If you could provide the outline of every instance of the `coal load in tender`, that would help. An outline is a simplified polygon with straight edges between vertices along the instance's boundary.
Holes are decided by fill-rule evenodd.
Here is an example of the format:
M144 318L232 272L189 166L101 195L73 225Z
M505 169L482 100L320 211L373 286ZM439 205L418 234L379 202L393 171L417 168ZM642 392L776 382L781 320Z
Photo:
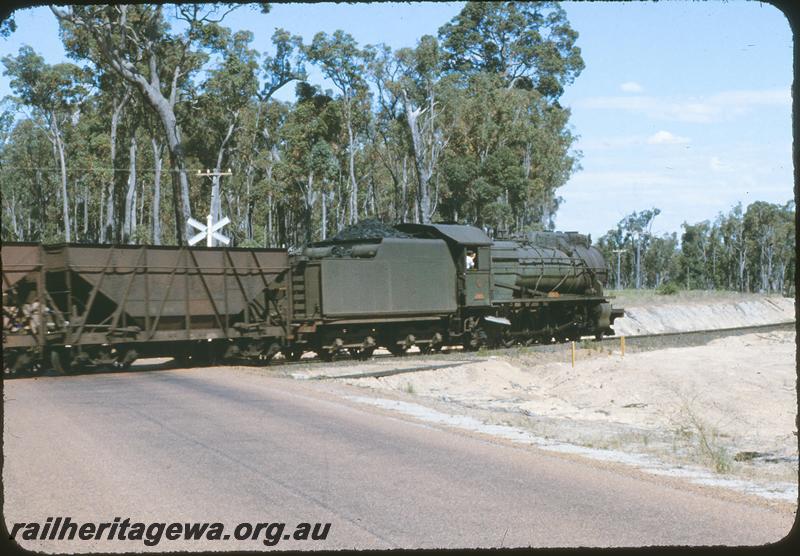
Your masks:
M348 241L366 239L395 238L410 238L411 236L379 221L375 219L367 219L345 228L331 239L331 241Z

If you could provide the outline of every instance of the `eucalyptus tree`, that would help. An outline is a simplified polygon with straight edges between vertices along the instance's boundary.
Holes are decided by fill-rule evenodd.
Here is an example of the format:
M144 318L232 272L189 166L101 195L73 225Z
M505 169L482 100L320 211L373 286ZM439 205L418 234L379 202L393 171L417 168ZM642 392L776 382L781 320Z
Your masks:
M85 86L86 76L82 69L72 64L62 63L50 66L30 46L23 46L16 57L8 55L2 59L5 69L4 75L11 76L10 86L20 104L30 108L42 117L46 125L49 138L53 146L60 170L62 210L65 241L70 242L72 238L69 210L69 197L67 185L67 158L64 140L64 127L71 124L74 118L79 117L79 107L81 100L88 92Z
M469 77L464 86L451 88L448 92L446 123L450 137L450 147L445 154L442 164L443 177L448 193L444 208L454 220L464 219L479 226L500 227L511 218L511 201L522 197L524 181L522 146L530 131L530 123L525 115L526 99L524 94L502 87L500 77L489 73L478 73Z
M294 81L306 80L305 60L302 48L302 38L278 27L271 37L274 53L261 55L257 76L261 85L250 102L243 108L245 116L239 118L240 131L238 141L239 148L234 166L239 163L238 171L243 175L244 215L240 222L246 241L254 242L254 219L258 210L256 203L263 200L256 192L259 180L265 180L270 184L267 188L266 209L267 229L264 233L265 239L272 237L273 210L275 206L273 172L274 165L280 160L276 131L280 126L287 110L286 105L273 100L273 94ZM266 244L271 244L269 239Z
M293 110L289 114L281 129L283 158L277 170L283 180L294 185L292 189L300 193L303 205L305 241L310 243L313 232L313 216L314 208L318 200L326 195L324 183L335 175L337 163L330 143L335 143L342 127L342 117L340 108L332 98L313 87L301 82L297 88L298 98ZM321 237L326 236L327 220L327 206L322 210Z
M782 290L784 285L786 270L794 255L795 231L794 225L795 217L794 203L790 202L785 205L757 201L748 206L743 218L744 234L752 254L748 262L748 267L752 289L768 293Z
M385 44L365 46L367 77L373 87L373 93L375 115L368 129L372 150L387 173L392 185L391 204L391 219L398 222L405 222L408 216L409 206L409 177L411 166L408 161L412 154L412 145L408 128L400 84L404 68L395 53Z
M14 171L13 167L9 164L9 156L14 145L12 137L15 128L13 108L9 107L8 99L4 99L0 104L0 153L0 186L3 192L3 221L7 217L9 221L0 227L0 232L3 238L23 239L23 232L18 223L18 216L20 212L16 197L18 185L22 180L12 178L12 173L22 174ZM8 224L13 235L7 235Z
M0 18L2 18L2 21L0 21L0 37L4 38L8 38L16 29L16 24L13 13L9 14L1 13L0 11Z
M438 30L448 69L467 75L483 72L499 75L508 88L534 89L549 99L557 99L584 68L580 50L576 45L578 34L570 25L563 8L556 2L480 2L472 1L467 3L460 13Z
M448 207L455 214L459 206L476 222L486 220L505 227L508 217L515 227L551 227L558 200L554 193L577 167L577 153L570 152L574 139L567 127L569 112L557 103L564 90L580 73L584 66L576 41L578 34L569 24L564 11L558 4L550 2L467 2L461 12L438 30L444 69L459 84L467 99L458 126L469 128L483 147L471 151L463 149L448 160L446 166L454 171L448 179L451 197ZM508 120L516 131L505 134L499 142L490 140L496 117L488 107L496 105L512 117ZM489 160L495 167L512 164L513 187L500 187L484 174ZM474 191L459 193L455 188L473 183ZM510 206L523 206L522 212L509 207L509 200L516 199ZM474 114L483 125L475 125L469 113ZM539 213L538 222L531 220L531 211ZM505 89L509 94L500 94L498 89Z
M230 153L235 147L243 112L256 95L258 87L257 72L258 67L257 52L249 47L254 35L248 31L231 32L224 28L219 31L214 50L222 56L222 62L207 73L207 78L202 84L193 111L194 136L190 146L196 155L214 170L212 177L211 198L209 212L214 222L221 219L221 196L220 186L222 169L230 165Z
M358 219L358 183L355 172L356 140L355 122L357 117L356 106L359 96L363 98L367 93L367 86L364 78L366 61L364 53L350 34L337 29L331 37L322 32L315 34L311 44L304 47L304 51L309 60L319 66L323 74L335 84L342 96L344 121L348 139L348 172L350 184L349 223L355 223Z
M88 59L103 71L111 71L136 88L161 121L170 153L175 223L178 242L182 243L184 230L189 233L187 221L191 214L189 186L182 133L176 113L182 89L196 71L202 68L209 58L204 48L214 41L220 29L219 23L234 7L221 8L215 4L182 4L171 7L159 5L126 5L50 7L60 22L64 42L71 56L81 59ZM182 30L172 30L166 10L173 12L171 18L180 24Z
M63 240L63 231L58 228L60 207L54 201L55 194L58 190L58 179L52 180L53 174L42 166L43 161L50 167L53 163L53 148L48 136L45 123L33 117L19 120L13 127L8 138L8 142L3 145L0 170L0 189L2 193L3 214L2 239L8 241L28 241Z
M661 210L655 207L651 209L646 209L639 212L635 211L624 218L621 224L626 233L627 237L631 239L633 244L634 258L634 280L635 288L638 289L642 287L642 258L648 247L652 238L652 227L655 217L660 214ZM705 247L703 247L704 258L705 256Z
M775 258L774 273L774 290L790 296L790 290L794 285L794 275L796 255L795 245L796 227L795 202L791 200L784 205L779 206L775 224L775 245L774 254Z
M692 225L686 222L682 224L683 232L681 236L681 265L679 279L687 289L710 289L708 267L710 221L706 220Z
M642 259L643 276L643 285L658 288L679 274L679 251L677 235L674 231L673 233L651 238L649 247Z
M728 260L730 281L729 286L731 290L735 279L736 288L741 292L747 291L748 287L745 274L747 266L748 250L748 242L745 234L743 212L741 203L737 203L720 221L719 225L722 240Z
M417 179L417 190L420 220L424 223L429 223L435 210L436 194L432 200L430 183L441 155L447 145L448 139L447 130L443 127L441 117L436 118L443 109L439 94L442 88L447 86L447 81L442 79L442 53L436 38L426 34L419 40L416 49L407 48L399 50L396 54L402 69L400 80L395 85L401 93L404 113L411 138Z
M128 82L123 82L112 74L101 74L99 81L100 85L101 96L109 99L111 117L110 121L109 152L110 176L107 182L107 187L102 189L100 202L101 210L100 218L101 226L99 241L103 244L107 239L113 241L119 239L117 232L118 215L116 209L116 199L120 188L117 169L117 142L119 125L125 109L131 100L134 92L132 87ZM102 223L105 215L105 224Z

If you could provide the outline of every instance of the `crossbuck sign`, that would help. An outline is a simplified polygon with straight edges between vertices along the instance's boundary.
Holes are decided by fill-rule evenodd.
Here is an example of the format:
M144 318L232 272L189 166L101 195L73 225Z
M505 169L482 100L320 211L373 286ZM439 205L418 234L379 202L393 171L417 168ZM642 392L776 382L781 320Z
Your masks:
M230 244L230 239L217 231L230 222L229 218L225 217L216 223L212 223L212 217L209 213L207 217L207 224L204 224L190 217L187 221L188 224L200 231L200 232L188 240L188 245L193 246L206 237L208 247L212 247L214 239L226 245Z

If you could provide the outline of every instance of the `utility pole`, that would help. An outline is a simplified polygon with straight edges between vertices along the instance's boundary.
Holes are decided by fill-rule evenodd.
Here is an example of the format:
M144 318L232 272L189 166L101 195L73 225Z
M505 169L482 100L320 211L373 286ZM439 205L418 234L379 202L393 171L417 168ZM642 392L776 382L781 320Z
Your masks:
M199 177L208 177L212 179L212 189L210 213L213 218L218 218L221 211L221 176L231 176L232 172L230 168L225 172L215 171L206 169L204 173L198 170L197 175ZM214 243L214 240L211 240L211 247Z
M621 254L627 251L627 249L616 249L612 251L617 254L616 282L616 289L619 290L621 289L621 277L620 273L621 265Z

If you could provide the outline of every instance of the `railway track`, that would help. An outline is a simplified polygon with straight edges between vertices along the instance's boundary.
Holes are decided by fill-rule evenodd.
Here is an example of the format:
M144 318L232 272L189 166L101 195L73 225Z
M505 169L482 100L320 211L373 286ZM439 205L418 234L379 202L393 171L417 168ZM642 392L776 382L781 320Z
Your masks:
M316 380L371 377L378 378L400 374L434 370L482 360L492 355L506 353L511 350L520 349L528 353L557 354L569 349L570 342L503 348L483 349L476 351L466 351L459 347L450 347L438 352L424 354L418 351L408 352L400 357L378 351L365 361L350 357L342 357L326 362L328 366L355 368L369 361L373 362L387 360L408 361L408 365L383 370L314 376L309 378ZM772 324L700 330L625 336L626 351L632 352L677 347L687 347L701 345L718 338L763 332L796 330L796 321ZM183 368L174 361L134 364L130 370L97 370L75 371L73 375L107 372L142 372ZM307 367L321 362L319 357L314 356L295 361L277 358L265 365L278 371L285 370L289 375L294 367ZM620 344L621 336L611 336L600 339L599 344ZM33 376L50 376L54 373L17 374L19 378ZM235 361L225 364L255 366L252 361ZM599 342L593 338L586 338L580 342L582 346ZM416 365L412 362L423 358L432 364Z
M515 349L521 349L528 353L557 354L565 354L571 345L566 343L540 344L467 352L457 348L434 354L426 354L424 359L443 359L442 363L434 362L427 365L410 365L403 367L373 371L348 373L340 375L322 375L311 377L316 380L355 378L378 378L400 374L435 370L457 366L464 363L484 360L488 357L505 353ZM718 329L648 334L625 337L626 351L633 352L676 347L689 347L704 344L718 338L755 333L766 333L774 331L795 330L796 322L782 323ZM612 336L601 339L600 344L619 344L621 336ZM372 360L389 357L396 359L389 354L375 354ZM309 365L313 360L283 363L291 365L304 364ZM343 360L336 363L344 365L349 362L351 367L361 362ZM424 354L418 353L408 353L405 358L415 358ZM596 342L593 337L584 339L590 344Z

